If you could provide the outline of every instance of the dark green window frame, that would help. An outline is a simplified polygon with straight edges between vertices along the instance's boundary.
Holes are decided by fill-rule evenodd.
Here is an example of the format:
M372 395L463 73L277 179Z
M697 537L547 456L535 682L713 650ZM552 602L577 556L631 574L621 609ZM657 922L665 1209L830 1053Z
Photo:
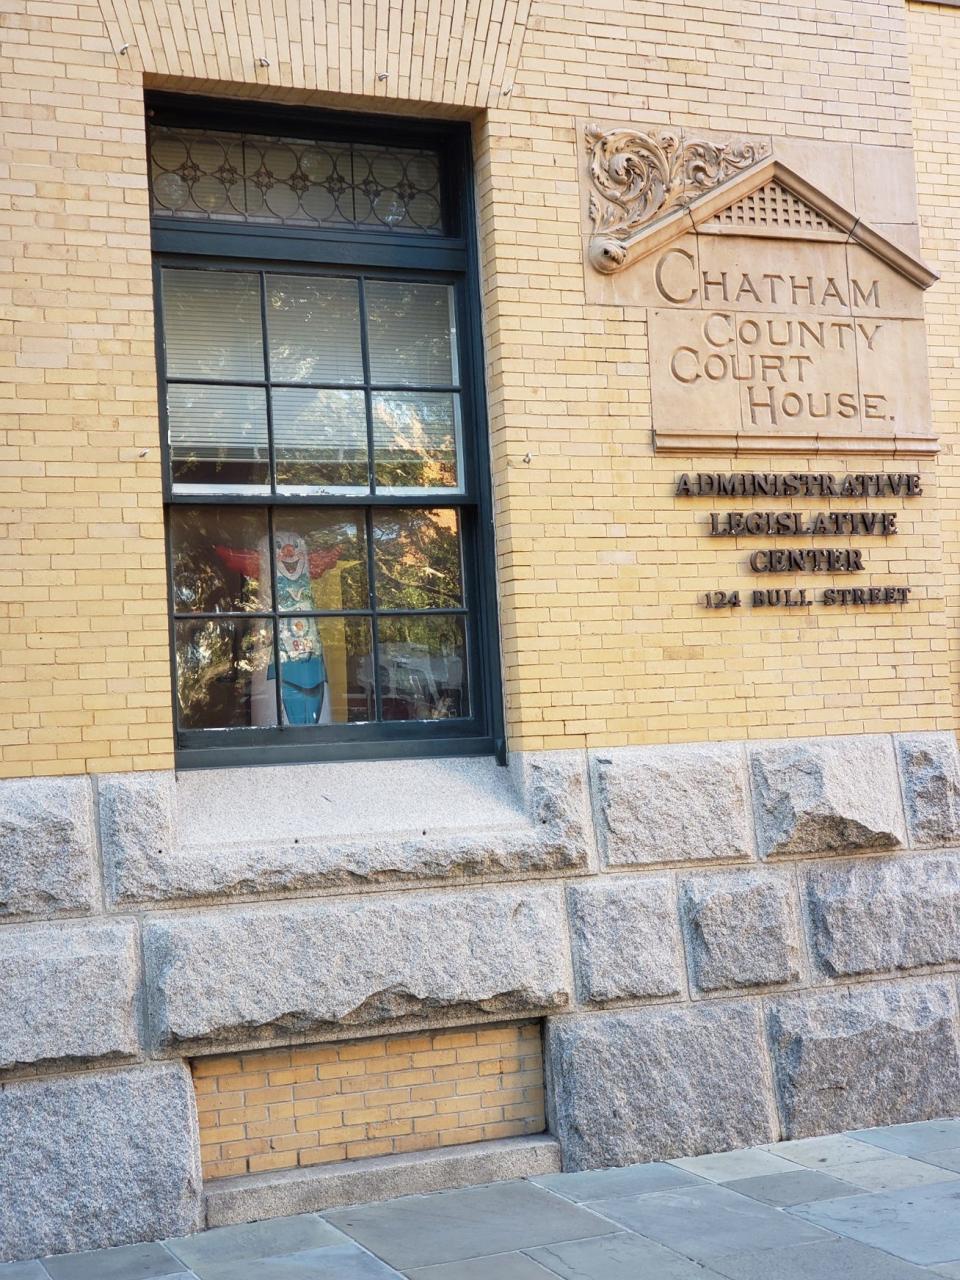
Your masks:
M233 132L432 149L440 155L444 217L443 233L356 227L297 227L152 215L158 367L161 389L161 438L167 518L171 664L176 689L175 606L170 512L185 506L268 508L271 522L286 509L349 508L358 512L368 533L378 508L456 508L461 528L463 599L461 612L466 626L470 717L295 726L210 729L175 728L177 767L211 767L307 761L492 754L503 760L504 746L497 621L491 486L485 404L471 153L468 126L443 123L414 124L389 118L348 116L156 94L146 100L150 124ZM462 414L462 489L455 493L340 495L266 495L176 493L171 483L166 396L167 379L161 308L160 274L179 267L316 275L357 276L367 280L435 282L454 286ZM389 616L389 610L375 610L375 599L363 615Z

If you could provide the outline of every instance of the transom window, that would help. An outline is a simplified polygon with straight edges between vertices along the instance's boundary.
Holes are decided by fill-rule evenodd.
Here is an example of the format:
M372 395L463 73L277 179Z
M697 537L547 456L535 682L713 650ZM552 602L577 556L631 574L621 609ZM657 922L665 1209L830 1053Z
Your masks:
M283 225L372 227L442 234L440 171L436 150L241 133L217 133L194 129L157 127L152 134L150 179L154 212L177 217L273 222Z
M251 134L206 128L199 156L232 190L227 231L215 223L224 201L173 145L184 136L174 104L150 134L160 365L163 399L177 732L182 763L493 749L497 731L486 481L468 240L439 199L463 136L448 130L395 149L401 169L415 155L421 182L432 173L437 206L429 229L414 238L407 214L368 221L376 186L368 184L364 218L343 215L346 187L335 205L312 205L322 229L292 231L238 189L257 158L248 158ZM374 151L382 177L389 175L390 144L343 135L282 132L284 154L299 157L287 177L321 172L303 157L338 156L339 171L370 173ZM393 197L412 207L423 192L398 178ZM258 168L280 162L260 141ZM169 181L179 154L179 186Z

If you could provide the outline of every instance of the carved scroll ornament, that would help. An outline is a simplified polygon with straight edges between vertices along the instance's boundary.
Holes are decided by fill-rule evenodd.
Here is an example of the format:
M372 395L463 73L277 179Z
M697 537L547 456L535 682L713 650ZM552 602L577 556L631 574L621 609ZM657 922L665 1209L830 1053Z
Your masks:
M765 143L738 140L717 144L701 139L687 139L669 130L643 133L625 127L605 132L593 123L585 128L591 184L589 211L594 230L589 255L594 268L610 274L625 265L630 244L645 226L683 200L702 194L757 162L768 153Z

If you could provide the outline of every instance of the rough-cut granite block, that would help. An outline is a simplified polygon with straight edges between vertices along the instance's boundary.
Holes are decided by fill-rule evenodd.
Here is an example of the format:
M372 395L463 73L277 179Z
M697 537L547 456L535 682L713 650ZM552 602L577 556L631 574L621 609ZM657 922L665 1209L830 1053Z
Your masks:
M825 972L838 977L960 961L960 855L874 860L864 863L818 866L807 874L807 897L814 951Z
M942 845L960 842L960 758L954 733L928 733L896 734L894 739L902 782L907 822L911 840L915 845Z
M193 1085L188 1068L178 1063L6 1084L0 1091L0 1260L13 1260L106 1247L181 1235L197 1230L201 1223L201 1177Z
M255 1041L288 1034L388 1023L397 1018L425 1015L433 1019L472 1013L525 1013L563 1009L570 999L568 945L560 889L528 889L377 896L363 900L198 912L148 922L144 934L155 1034L161 1044L226 1040Z
M863 735L765 743L749 746L758 842L760 857L896 848L907 842L892 742L888 736Z
M736 744L692 744L676 746L622 748L592 752L598 831L607 865L630 865L752 858L749 813L749 796L742 748Z
M30 925L0 930L0 1068L58 1060L135 1056L138 1051L137 1016L138 959L135 926L115 921L97 925Z
M780 1113L786 1138L800 1138L858 1128L923 1120L960 1112L960 1071L951 997L946 984L937 982L925 985L861 986L841 992L780 998L769 1008L768 1021Z
M669 877L626 877L570 886L568 897L578 993L581 1000L595 1002L676 995L682 990L682 974L673 883Z
M561 1142L565 1170L578 1170L694 1155L763 1143L773 1139L765 1079L758 1011L754 1006L711 1002L692 1006L595 1013L549 1020L547 1042L548 1068L553 1087L553 1128Z
M212 832L202 818L202 785L218 786L218 770L190 777L190 814L180 815L173 772L111 775L100 779L101 833L109 895L116 904L205 899L321 889L354 889L386 883L427 882L478 876L516 876L581 869L587 865L592 845L585 760L581 752L519 753L509 772L489 766L473 788L461 779L446 829L406 830L387 829L372 820L354 833L341 818L338 835L326 836L306 828L293 835L286 820L277 838L265 838L261 823L247 839L241 812L228 828ZM322 771L309 779L313 796L324 791ZM469 816L456 810L468 798L473 807ZM326 813L314 803L312 822ZM347 771L350 764L317 767ZM275 785L290 788L286 775Z
M683 884L680 898L691 962L692 980L702 992L791 982L800 979L801 951L792 877L765 871L730 872L688 878Z
M0 781L0 919L89 912L95 903L95 834L91 785L86 777L52 777Z

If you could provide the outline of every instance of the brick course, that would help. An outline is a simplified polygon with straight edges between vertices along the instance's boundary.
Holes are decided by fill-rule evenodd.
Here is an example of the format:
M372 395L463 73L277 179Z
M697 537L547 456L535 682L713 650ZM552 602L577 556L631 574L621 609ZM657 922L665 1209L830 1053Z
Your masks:
M10 0L3 14L4 191L0 203L0 360L8 389L0 404L0 610L0 776L170 767L171 707L143 116L144 86L354 109L473 117L505 684L510 747L530 749L958 727L955 581L957 510L950 450L922 468L925 497L898 512L901 532L886 544L873 540L861 586L909 580L914 594L902 610L814 610L808 616L703 610L696 597L707 588L746 587L742 549L708 543L692 509L673 498L673 477L696 461L652 454L645 322L638 308L587 303L583 279L582 128L586 119L751 133L802 144L858 146L877 172L917 138L925 246L948 276L928 297L935 419L949 446L954 417L950 378L956 318L950 292L957 231L949 212L952 165L950 121L958 58L955 7L886 0L773 0L584 4L522 0L488 22L484 7L460 20L456 0L401 0L378 30L374 0L334 6L324 26L307 0L207 6L160 0ZM881 229L909 240L916 231L898 206ZM881 469L883 459L835 459L832 471ZM824 460L793 458L790 469L821 468ZM749 466L769 470L783 461L756 456Z
M416 1151L541 1132L545 1129L542 1050L539 1023L522 1023L261 1051L199 1059L193 1062L204 1176L209 1179L352 1159Z

